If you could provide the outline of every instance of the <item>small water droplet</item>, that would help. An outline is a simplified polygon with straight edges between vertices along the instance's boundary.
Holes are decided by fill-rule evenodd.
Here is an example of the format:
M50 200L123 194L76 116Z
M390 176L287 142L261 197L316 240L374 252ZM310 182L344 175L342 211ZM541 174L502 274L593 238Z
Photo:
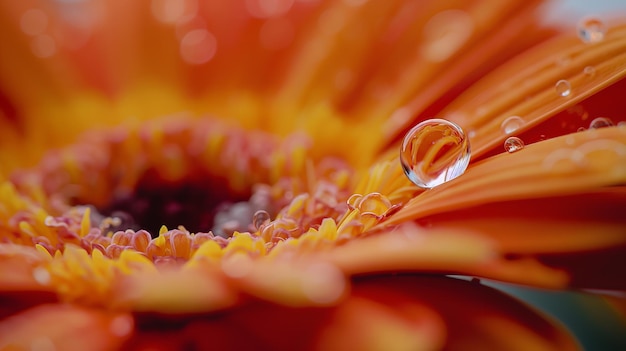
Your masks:
M557 94L558 94L563 97L570 95L571 91L571 84L566 80L560 80L556 83L555 87Z
M21 16L20 21L20 26L23 32L26 34L33 36L44 34L48 25L48 17L45 12L39 9L29 9Z
M619 127L626 127L626 121L621 121L616 125Z
M206 63L213 58L217 50L217 41L214 35L205 29L195 29L187 33L180 41L180 55L185 62L192 65L198 65Z
M442 184L458 177L464 173L469 163L471 155L469 141L464 132L458 125L443 119L432 119L421 122L410 130L405 136L401 147L400 158L403 169L408 178L419 187L428 189Z
M589 124L589 129L597 129L607 127L614 126L614 124L611 119L604 117L597 117L591 121L590 126Z
M33 277L39 284L43 285L47 285L50 283L51 279L50 272L49 274L48 270L43 267L38 267L32 270Z
M586 43L595 43L599 42L603 40L606 33L606 28L604 24L601 20L596 17L586 17L578 22L577 29L578 35L581 40Z
M264 210L259 210L254 213L252 221L253 225L256 230L261 230L263 226L264 227L267 226L270 222L271 218L268 212Z
M134 327L134 322L133 318L129 315L120 315L113 318L110 323L109 328L111 333L115 336L120 337L124 337L130 334Z
M587 129L583 127L579 127L577 130L577 132L581 132L586 130Z
M583 73L588 76L593 76L596 72L595 68L592 66L587 66L583 69Z
M501 129L504 133L508 135L513 133L515 132L524 125L524 121L521 117L517 116L510 116L503 121L501 125Z
M520 138L514 137L510 137L505 140L504 145L505 150L510 153L513 153L520 150L524 148L524 143Z

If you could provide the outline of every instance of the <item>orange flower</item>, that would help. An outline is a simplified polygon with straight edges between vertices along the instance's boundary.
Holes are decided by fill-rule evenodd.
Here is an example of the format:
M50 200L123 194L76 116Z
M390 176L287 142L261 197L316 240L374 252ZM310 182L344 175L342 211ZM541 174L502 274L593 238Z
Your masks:
M543 7L537 1L424 1L244 0L216 2L157 0L146 2L87 0L70 2L28 1L0 4L0 165L0 348L9 350L276 349L398 349L402 350L489 349L575 350L581 346L559 322L494 288L454 277L458 275L552 289L592 289L601 293L626 290L626 218L621 210L626 203L626 130L620 97L626 81L626 22L585 19L578 29L539 26ZM438 125L407 145L415 148L429 141L436 146L403 157L407 162L432 161L415 167L426 177L446 169L469 139L472 160L464 174L425 190L410 183L397 156L403 134L431 116L454 122L462 131ZM623 298L607 300L623 311Z

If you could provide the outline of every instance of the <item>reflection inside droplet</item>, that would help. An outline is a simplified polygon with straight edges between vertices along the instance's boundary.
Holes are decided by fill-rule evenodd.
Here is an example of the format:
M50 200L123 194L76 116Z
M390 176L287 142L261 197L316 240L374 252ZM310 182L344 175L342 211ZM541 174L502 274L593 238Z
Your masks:
M566 80L559 80L555 85L555 89L557 93L558 94L563 97L570 95L571 91L571 84Z
M614 126L614 124L611 119L604 117L597 117L590 122L589 129L597 129L607 127Z
M501 126L501 130L507 135L511 134L515 132L524 125L524 121L521 117L517 116L510 116L502 122Z
M585 17L578 23L577 28L578 37L585 43L594 43L599 42L603 40L606 33L606 28L603 22L599 19L595 17Z
M507 152L512 153L520 150L524 148L524 143L520 138L514 137L510 137L506 139L504 143L504 147Z
M404 172L411 181L421 188L431 188L456 178L463 174L468 166L471 155L469 141L464 132L458 125L443 119L432 119L421 122L410 130L405 136L401 147L400 158Z

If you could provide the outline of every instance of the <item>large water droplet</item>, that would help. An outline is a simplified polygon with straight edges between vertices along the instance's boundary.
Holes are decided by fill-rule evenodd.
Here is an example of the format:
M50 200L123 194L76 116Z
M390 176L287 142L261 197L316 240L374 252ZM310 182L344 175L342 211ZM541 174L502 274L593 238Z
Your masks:
M504 147L507 152L512 153L520 150L524 148L524 143L520 138L514 137L510 137L506 139L504 143Z
M571 84L566 80L560 80L556 83L555 87L557 94L558 94L563 97L570 95L571 91Z
M586 43L595 43L599 42L603 40L606 33L606 28L603 22L599 19L595 17L585 17L578 23L577 28L578 35L581 40Z
M421 122L410 130L405 136L401 147L400 158L404 172L411 181L421 188L431 188L449 181L462 175L468 166L471 154L469 142L464 132L458 125L443 119L432 119Z
M597 129L607 127L614 126L614 124L611 119L604 117L597 117L591 121L590 126L589 124L589 129Z
M501 125L501 129L504 133L508 135L513 133L515 132L524 125L524 121L521 117L515 116L510 116L503 121Z

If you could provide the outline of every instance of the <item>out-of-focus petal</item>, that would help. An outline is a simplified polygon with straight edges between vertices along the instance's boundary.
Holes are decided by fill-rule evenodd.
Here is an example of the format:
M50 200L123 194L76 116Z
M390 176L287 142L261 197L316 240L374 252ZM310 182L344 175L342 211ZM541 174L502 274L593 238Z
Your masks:
M132 333L134 326L133 318L129 315L122 313L106 312L101 310L87 309L70 305L57 305L41 305L5 319L0 322L0 348L4 350L60 350L75 351L90 350L113 350L118 348Z

